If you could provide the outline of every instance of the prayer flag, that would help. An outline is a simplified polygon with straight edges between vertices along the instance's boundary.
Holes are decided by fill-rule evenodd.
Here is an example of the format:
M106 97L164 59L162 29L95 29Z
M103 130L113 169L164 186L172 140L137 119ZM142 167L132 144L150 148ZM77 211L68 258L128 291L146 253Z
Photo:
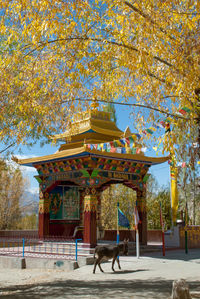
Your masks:
M171 160L168 160L168 164L171 166L175 165L173 164L175 163Z
M139 140L141 137L141 135L139 134L135 134L138 138Z
M138 224L141 222L139 216L138 209L137 211L137 206L135 206L134 211L135 226L136 230L138 229Z
M121 144L120 140L116 140L118 146L121 147Z
M116 148L115 147L111 147L110 151L111 153L115 153L116 152Z
M160 125L164 128L165 128L165 122L164 121L160 121Z
M185 111L188 113L192 110L188 109L190 108L184 107L181 109Z
M115 148L119 147L118 146L117 140L116 142L114 139L113 143Z
M150 129L146 129L146 133L147 131L148 133L153 134L153 131Z
M107 147L107 152L110 152L111 150L111 146L108 142Z
M163 128L163 125L161 123L157 123L157 125L159 128Z
M125 145L125 143L124 139L120 139L119 141L120 141L122 145Z
M130 144L133 144L134 143L134 139L131 135L129 138Z
M105 142L103 145L103 148L106 152L107 146L107 144Z
M129 145L130 143L129 137L125 138L127 144Z
M114 146L114 142L112 141L110 143L112 149Z
M155 132L156 130L156 128L154 126L149 128L150 130Z
M116 148L116 153L121 153L122 152L121 148L117 147L119 148Z
M131 151L132 154L136 154L136 148L132 148Z
M165 133L172 131L170 129L170 124L168 123L166 123L165 128Z
M185 115L187 113L184 109L180 109L179 112L180 113L183 115Z
M122 153L126 153L126 148L122 148Z
M101 150L101 147L99 143L97 146L97 150Z
M130 141L132 138L134 142L137 138L137 134L134 134L129 137Z
M141 150L142 149L138 148L136 150L136 154L140 154Z
M130 224L129 221L122 211L119 209L119 206L118 209L118 225L124 227L125 227L129 229L130 228Z

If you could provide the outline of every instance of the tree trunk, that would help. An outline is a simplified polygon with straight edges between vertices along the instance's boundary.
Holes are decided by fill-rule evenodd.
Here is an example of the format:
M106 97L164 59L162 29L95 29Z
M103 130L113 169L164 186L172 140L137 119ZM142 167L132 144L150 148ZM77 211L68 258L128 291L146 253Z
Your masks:
M175 280L173 283L172 290L172 294L171 299L192 299L192 298L189 291L189 287L185 280L183 279L179 279L181 280Z
M198 128L198 156L200 159L200 117L197 122Z

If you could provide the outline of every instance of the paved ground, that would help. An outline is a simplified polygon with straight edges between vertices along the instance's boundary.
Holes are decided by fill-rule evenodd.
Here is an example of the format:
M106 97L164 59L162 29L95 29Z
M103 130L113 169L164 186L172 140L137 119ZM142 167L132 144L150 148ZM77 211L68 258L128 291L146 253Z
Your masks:
M76 270L70 272L55 270L48 270L44 271L38 270L0 270L0 296L4 298L90 298L105 299L109 298L156 299L169 298L171 294L172 284L173 280L182 278L186 279L189 284L190 290L194 298L200 298L200 250L192 250L186 255L183 250L166 251L166 257L162 257L161 253L154 253L139 258L133 257L120 257L122 270L119 271L116 263L116 273L111 272L111 262L105 263L101 266L106 273L101 273L97 267L96 274L92 274L93 265L84 266Z

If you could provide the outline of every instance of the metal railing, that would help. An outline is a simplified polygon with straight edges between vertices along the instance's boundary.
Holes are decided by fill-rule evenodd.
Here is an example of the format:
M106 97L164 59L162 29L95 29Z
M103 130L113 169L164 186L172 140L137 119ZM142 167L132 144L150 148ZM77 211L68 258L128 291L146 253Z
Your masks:
M92 256L94 250L89 247L89 244L81 243L82 239L67 239L55 237L57 238L46 238L43 240L35 238L31 239L27 238L9 238L3 237L5 238L0 238L0 256L30 257L45 258L53 259L57 259L78 260L78 258Z

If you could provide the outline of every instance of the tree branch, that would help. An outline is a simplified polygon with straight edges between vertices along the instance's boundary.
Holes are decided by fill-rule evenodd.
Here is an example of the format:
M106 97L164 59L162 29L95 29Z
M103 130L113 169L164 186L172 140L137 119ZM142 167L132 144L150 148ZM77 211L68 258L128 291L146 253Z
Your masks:
M15 143L13 143L11 144L2 150L1 149L0 154L4 152L10 148L11 147L15 145Z
M45 42L40 42L38 46L33 49L23 56L25 57L33 53L40 48L52 43L60 42L65 41L69 41L78 40L87 41L87 40L106 43L112 45L114 45L138 52L140 51L135 47L114 41L104 40L100 38L81 37L77 36L78 37L71 37L59 39L52 40ZM157 56L153 56L154 59L170 67L174 66L173 65L165 60Z
M160 31L165 34L173 40L176 40L173 36L169 35L166 30L159 26L155 21L151 19L151 17L140 10L132 4L127 1L123 2L128 6L134 11L141 15L141 16L149 21L152 25L156 25L157 29L158 27Z
M160 113L165 114L172 117L181 119L187 121L191 119L189 118L187 118L180 115L171 113L167 111L159 109L155 107L153 107L146 105L141 104L127 103L118 102L102 100L85 98L76 98L74 99L73 99L62 101L62 103L67 103L67 102L75 100L76 101L97 102L108 103L112 104L128 106L132 106L144 108L156 111ZM194 119L196 119L195 117Z
M164 79L161 78L150 72L146 73L151 77L156 79L157 80L161 82L169 85L172 86L172 84L168 82Z

